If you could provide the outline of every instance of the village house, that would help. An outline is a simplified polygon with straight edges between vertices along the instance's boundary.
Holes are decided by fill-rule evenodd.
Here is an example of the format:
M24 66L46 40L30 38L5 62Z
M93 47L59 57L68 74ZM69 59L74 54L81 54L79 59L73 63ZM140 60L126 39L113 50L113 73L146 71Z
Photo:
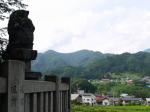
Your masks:
M127 93L123 93L119 96L122 97L130 97Z
M107 98L105 98L102 102L103 107L104 106L108 106L112 104L111 103L109 99Z
M71 94L71 101L76 101L80 103L81 102L81 98L80 98L83 93L84 95L84 90L77 90L77 93Z
M76 94L71 94L71 101L77 101L79 103L87 104L92 105L96 104L96 98L94 94L90 93L84 93L84 91L82 90L78 90L78 93Z
M96 96L96 100L98 105L108 106L109 105L117 105L119 103L120 99L121 98L110 98L106 96Z
M89 93L85 93L79 96L79 100L77 100L84 104L88 104L92 105L96 104L96 98L93 94Z
M121 98L122 102L123 105L132 104L140 104L144 101L143 100L142 98L138 98L128 97L123 97L125 98Z
M122 105L135 104L142 104L143 100L142 98L126 97L121 97L123 98L109 98L109 100L111 103L109 104L114 105Z
M75 101L76 100L77 101L79 97L80 94L71 94L71 101Z
M146 98L146 105L150 105L150 98Z
M109 98L110 104L111 105L119 105L121 102L121 98Z
M96 95L96 101L98 105L102 105L103 101L103 100L107 98L106 96Z
M128 96L128 94L124 93L120 95L120 98L109 97L105 96L95 95L91 93L84 93L84 92L82 89L80 92L79 90L77 94L71 94L71 101L77 101L79 103L85 104L94 105L96 104L105 106L112 105L124 105L137 104L141 104L143 103L143 99L141 98L136 98L133 96ZM150 105L150 98L147 98L146 100L146 104L149 105Z
M129 85L134 83L133 80L127 80L127 84L129 84Z
M89 93L86 93L82 94L71 94L71 101L72 101L76 100L77 102L85 104L94 105L96 104L105 106L114 105L122 105L137 104L141 104L143 103L143 99L141 98L128 97L116 98L109 98L105 96L94 96L93 94ZM146 98L146 105L150 105L150 98Z
M106 106L111 105L111 101L110 101L109 97L105 96L96 95L96 101L98 105L101 105Z

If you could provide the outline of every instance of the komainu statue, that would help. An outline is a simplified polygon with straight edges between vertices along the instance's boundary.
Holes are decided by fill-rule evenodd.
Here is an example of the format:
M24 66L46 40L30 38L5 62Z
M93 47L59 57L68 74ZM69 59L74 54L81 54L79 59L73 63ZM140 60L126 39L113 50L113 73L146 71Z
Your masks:
M34 37L33 33L35 29L35 28L32 22L28 17L29 11L23 10L15 10L10 16L10 18L8 24L9 43L8 44L6 50L2 55L3 59L11 59L28 60L32 60L36 58L37 52L37 51L32 50L33 48L33 43Z
M23 10L16 10L18 11L14 11L10 16L9 22L8 25L9 42L7 49L10 50L8 49L17 48L21 48L32 49L33 45L33 33L35 29L35 28L32 22L28 17L29 11Z

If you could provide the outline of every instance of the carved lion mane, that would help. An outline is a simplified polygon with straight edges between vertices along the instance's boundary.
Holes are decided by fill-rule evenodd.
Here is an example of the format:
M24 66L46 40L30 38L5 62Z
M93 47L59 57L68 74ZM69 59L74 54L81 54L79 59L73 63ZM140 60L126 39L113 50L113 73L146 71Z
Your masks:
M10 16L9 22L8 25L9 42L9 43L7 47L7 50L9 50L13 48L21 48L32 49L33 45L33 37L34 39L33 33L35 29L35 28L32 22L28 17L29 11L23 10L16 10L18 11L14 11Z

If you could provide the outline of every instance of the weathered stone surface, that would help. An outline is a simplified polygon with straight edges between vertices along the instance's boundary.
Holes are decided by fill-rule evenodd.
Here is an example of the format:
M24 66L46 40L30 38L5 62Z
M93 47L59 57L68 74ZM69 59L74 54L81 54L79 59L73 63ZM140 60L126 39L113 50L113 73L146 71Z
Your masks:
M37 56L37 51L35 50L26 49L20 48L14 48L16 49L11 49L13 50L9 51L9 54L7 51L3 53L2 57L3 57L4 60L10 60L8 59L15 60L19 60L26 61L35 60Z
M42 75L41 72L26 72L25 75L25 80L39 80L40 79Z
M8 103L8 111L6 112L24 112L24 93L22 87L23 87L23 83L25 71L25 66L24 62L20 61L13 60L9 60L7 63L7 67L8 75L7 73L8 79L8 101L7 99Z
M62 83L70 84L70 78L68 77L62 77L61 80Z
M7 49L8 51L14 48L23 48L32 49L33 45L33 33L35 29L35 28L32 22L28 17L29 11L23 10L16 10L18 11L14 11L10 16L9 22L8 25L9 42L9 43L7 47Z
M41 74L42 73L32 72L26 72L25 69L25 62L16 60L8 60L3 63L4 69L2 77L0 77L0 105L0 112L38 112L36 111L43 112L70 112L70 79L66 77L62 78L55 76L46 76L45 81L41 80L42 81L36 80L40 78Z

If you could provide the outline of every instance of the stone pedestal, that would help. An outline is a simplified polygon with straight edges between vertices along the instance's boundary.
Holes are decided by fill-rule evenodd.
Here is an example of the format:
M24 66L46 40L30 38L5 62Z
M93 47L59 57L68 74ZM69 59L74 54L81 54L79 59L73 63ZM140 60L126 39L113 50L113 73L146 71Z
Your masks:
M37 51L35 50L27 49L19 48L15 48L10 50L9 50L3 53L2 58L5 60L18 60L26 62L30 61L29 62L32 60L35 60L37 56Z
M51 81L56 83L56 91L53 97L54 98L56 99L54 101L53 104L54 105L56 106L52 109L54 109L53 112L61 112L61 108L60 97L60 87L61 81L60 77L54 76L45 76L45 80L47 81Z
M23 85L24 78L25 72L25 64L23 62L15 60L10 60L6 62L5 65L5 66L7 70L7 72L6 76L8 77L8 96L7 101L8 105L7 112L24 112L24 100Z
M13 48L15 49L8 50L4 52L2 57L3 57L4 60L16 60L23 61L25 64L25 79L36 80L38 79L43 75L39 72L32 72L31 69L31 60L35 60L37 56L37 51L35 50L30 49L18 48Z
M25 80L36 80L40 79L42 75L41 72L25 72Z

